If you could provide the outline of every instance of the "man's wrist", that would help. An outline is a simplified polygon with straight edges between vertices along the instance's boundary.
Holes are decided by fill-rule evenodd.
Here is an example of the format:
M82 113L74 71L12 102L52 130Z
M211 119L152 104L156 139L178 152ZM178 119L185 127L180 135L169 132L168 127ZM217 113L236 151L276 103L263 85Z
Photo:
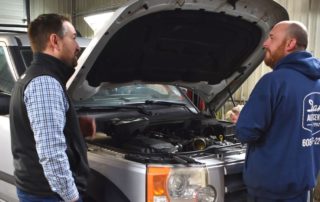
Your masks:
M82 202L82 198L79 194L79 197L73 201L71 202Z
M70 202L79 201L80 196L78 191L75 185L74 184L74 188L67 193L64 193L64 197L61 197L65 200L64 201Z

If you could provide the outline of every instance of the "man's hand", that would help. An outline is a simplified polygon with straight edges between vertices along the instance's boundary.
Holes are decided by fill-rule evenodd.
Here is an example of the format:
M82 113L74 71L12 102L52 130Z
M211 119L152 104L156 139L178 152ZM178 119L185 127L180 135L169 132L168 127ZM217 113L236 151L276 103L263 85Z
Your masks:
M79 121L80 127L82 133L85 138L94 138L96 133L96 123L94 118L87 116L85 117L79 117Z

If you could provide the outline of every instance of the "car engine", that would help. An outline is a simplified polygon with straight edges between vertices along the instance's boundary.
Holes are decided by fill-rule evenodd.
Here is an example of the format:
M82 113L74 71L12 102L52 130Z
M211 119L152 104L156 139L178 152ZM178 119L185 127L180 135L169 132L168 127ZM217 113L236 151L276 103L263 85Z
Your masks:
M112 150L127 154L131 156L139 154L140 158L135 160L145 162L143 155L146 155L149 161L154 162L152 156L166 156L170 157L170 154L176 154L188 156L214 154L216 158L222 158L231 153L238 152L244 152L245 147L239 143L234 134L235 124L217 120L198 115L191 116L173 120L162 120L161 117L149 117L145 116L135 117L127 117L107 119L100 115L96 117L97 132L97 138L88 138L88 143Z

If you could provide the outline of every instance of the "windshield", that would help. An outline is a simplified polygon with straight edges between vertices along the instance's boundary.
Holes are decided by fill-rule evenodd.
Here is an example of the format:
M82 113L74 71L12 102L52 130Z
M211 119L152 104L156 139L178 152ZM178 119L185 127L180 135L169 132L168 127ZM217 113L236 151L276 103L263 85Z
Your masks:
M79 101L75 101L75 105L78 107L111 107L124 105L143 104L168 104L178 104L186 106L194 112L197 112L193 105L185 95L184 91L176 86L159 84L132 84L134 85L129 85L113 87L102 86L97 88L96 91L97 91L94 95L87 99Z

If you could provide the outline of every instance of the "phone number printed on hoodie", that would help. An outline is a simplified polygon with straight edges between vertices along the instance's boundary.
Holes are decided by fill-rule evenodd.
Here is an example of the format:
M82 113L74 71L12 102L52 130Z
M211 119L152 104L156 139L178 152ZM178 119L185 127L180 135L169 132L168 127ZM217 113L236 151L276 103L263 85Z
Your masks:
M314 145L320 145L320 137L311 137L313 138L302 139L302 146L304 147L308 147Z

